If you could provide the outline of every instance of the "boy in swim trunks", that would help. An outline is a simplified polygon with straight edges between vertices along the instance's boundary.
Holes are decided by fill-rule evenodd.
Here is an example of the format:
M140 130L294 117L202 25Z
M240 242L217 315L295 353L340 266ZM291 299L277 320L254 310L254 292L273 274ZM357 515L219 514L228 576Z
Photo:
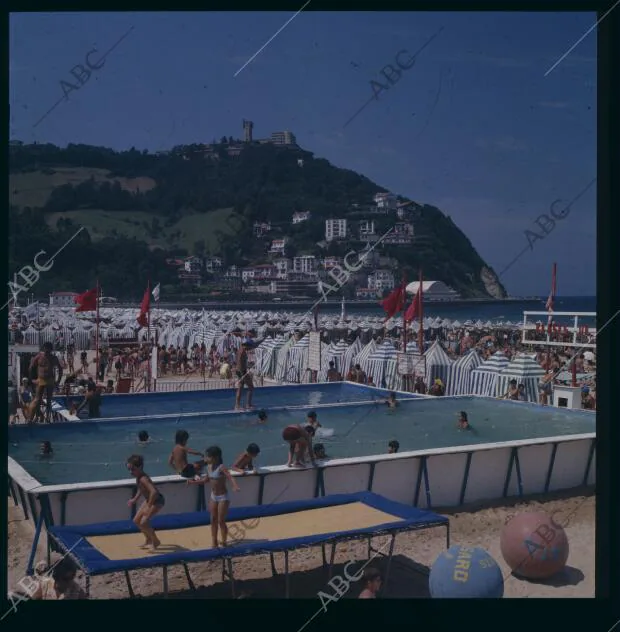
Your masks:
M247 474L256 474L257 472L254 466L253 460L257 457L260 452L259 446L254 443L250 443L247 448L246 451L239 456L231 468L232 471Z
M189 454L199 456L204 456L199 452L191 449L186 446L189 438L189 433L183 429L176 432L175 441L176 445L173 449L168 462L171 467L174 468L177 473L184 478L191 479L198 477L201 470L204 465L204 460L199 461L192 464L188 463L187 456Z
M211 518L212 545L214 549L219 546L218 539L218 530L221 531L223 548L227 546L228 528L226 524L226 517L230 503L230 499L227 488L227 479L231 484L235 492L239 491L238 485L228 470L224 467L222 452L218 446L211 446L206 451L207 472L203 478L191 481L188 480L188 484L202 484L211 483L211 493L209 501L209 511Z
M143 547L151 546L154 551L160 545L160 541L150 523L150 519L156 515L165 505L165 501L164 497L157 489L148 475L143 471L144 461L142 456L138 455L131 455L127 461L127 467L131 474L136 477L136 482L138 490L135 496L128 501L128 506L133 506L142 495L145 501L136 514L134 522L138 528L145 536L145 542Z

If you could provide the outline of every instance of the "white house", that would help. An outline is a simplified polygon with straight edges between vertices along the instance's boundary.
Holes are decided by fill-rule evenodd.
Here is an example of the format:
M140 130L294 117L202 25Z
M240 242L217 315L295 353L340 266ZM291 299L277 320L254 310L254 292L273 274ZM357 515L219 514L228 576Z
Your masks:
M280 239L276 239L272 241L269 253L278 255L283 256L285 253L287 241L286 237Z
M276 270L276 277L279 279L287 279L289 273L292 269L292 261L287 258L282 258L274 260L273 264Z
M271 231L271 222L255 222L253 226L254 234L256 237L260 237L265 234Z
M359 223L359 239L363 240L375 235L375 222L372 220L361 220Z
M394 225L393 231L385 238L383 243L395 245L405 245L413 242L414 232L413 226L411 223L399 222Z
M292 219L292 223L294 224L298 224L305 221L309 220L312 214L308 211L299 211L294 213L293 214Z
M317 271L317 260L315 256L311 255L304 255L293 258L293 272L297 273L310 274L315 274Z
M383 270L376 270L368 276L368 289L380 291L387 290L392 290L394 287L394 276L391 271Z
M378 209L384 209L393 210L397 208L397 200L396 196L391 193L377 193L374 197L374 201Z
M331 241L341 239L345 239L347 236L347 219L330 219L325 221L325 237L326 241Z
M206 271L212 273L220 271L223 263L221 258L217 257L210 257L206 258L204 263Z

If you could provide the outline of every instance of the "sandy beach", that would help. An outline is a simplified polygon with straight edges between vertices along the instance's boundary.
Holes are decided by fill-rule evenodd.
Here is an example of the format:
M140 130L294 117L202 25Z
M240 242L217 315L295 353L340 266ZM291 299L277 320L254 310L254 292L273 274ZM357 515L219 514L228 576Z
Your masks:
M449 517L451 525L451 543L485 548L499 564L505 576L505 597L544 597L575 598L594 597L595 581L595 495L591 490L574 490L570 493L551 494L478 507L461 508L457 511L435 511ZM514 578L500 554L499 537L503 525L516 513L541 510L555 514L555 520L564 525L571 546L567 565L562 573L550 580L536 583ZM445 529L437 528L429 531L400 534L397 538L389 581L385 598L429 598L427 570L445 547ZM171 567L169 571L170 598L232 598L230 583L221 581L221 562L191 564L190 573L198 591L190 592L182 566ZM240 559L233 562L236 581L237 598L280 598L284 596L284 584L281 578L272 578L268 555ZM317 599L317 592L326 589L327 578L321 566L321 549L315 548L291 552L291 597ZM14 588L25 572L34 532L32 523L24 520L23 514L9 498L8 548L8 573L9 587ZM91 599L129 599L126 583L121 573L91 579ZM133 588L138 598L162 598L162 570L136 570L131 573ZM366 547L361 541L338 544L334 574L342 574L346 562L367 560ZM353 585L344 598L356 598L362 586ZM45 559L44 535L34 561ZM386 546L387 538L379 537L374 540L374 547L380 550ZM385 569L385 561L377 558L371 564ZM277 570L283 569L282 555L276 555Z

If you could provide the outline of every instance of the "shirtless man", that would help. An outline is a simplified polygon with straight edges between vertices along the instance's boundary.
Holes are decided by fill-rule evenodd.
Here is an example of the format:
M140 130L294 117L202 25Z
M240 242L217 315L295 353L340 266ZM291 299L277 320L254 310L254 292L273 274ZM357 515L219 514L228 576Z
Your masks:
M300 425L290 425L285 428L282 435L283 439L289 443L289 452L287 464L288 467L304 467L306 455L310 457L311 462L314 467L315 460L312 448L312 437L308 430Z
M238 353L236 367L237 365L237 371L238 385L236 397L235 408L240 410L241 406L241 398L244 385L248 387L247 404L248 409L252 408L252 399L254 387L252 377L248 370L248 350L249 344L244 341Z
M36 389L34 399L28 411L27 421L32 421L39 416L41 403L44 393L47 400L48 412L51 412L51 405L55 387L59 384L63 374L63 369L57 357L53 353L53 344L47 341L43 346L43 351L36 355L31 362L30 367L31 372L36 368L37 372ZM58 371L58 377L56 382L55 371L56 367Z

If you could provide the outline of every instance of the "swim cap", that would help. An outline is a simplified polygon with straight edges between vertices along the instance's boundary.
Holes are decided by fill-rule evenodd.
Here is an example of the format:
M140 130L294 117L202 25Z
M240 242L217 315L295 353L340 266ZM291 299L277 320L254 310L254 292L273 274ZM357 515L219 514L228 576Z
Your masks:
M286 427L283 431L282 436L285 441L292 441L297 440L301 437L301 433L300 429L296 426L291 425Z

